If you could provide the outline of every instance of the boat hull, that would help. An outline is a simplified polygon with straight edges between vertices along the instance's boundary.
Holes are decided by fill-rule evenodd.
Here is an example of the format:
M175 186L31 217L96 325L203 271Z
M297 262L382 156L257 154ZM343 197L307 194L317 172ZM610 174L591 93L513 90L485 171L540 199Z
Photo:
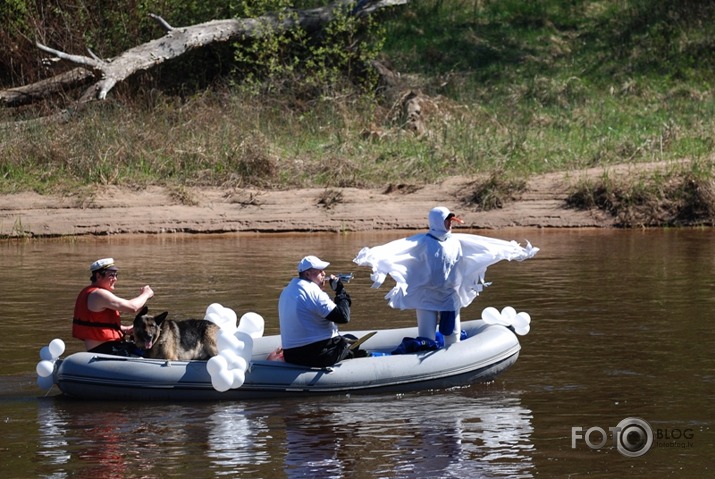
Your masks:
M139 358L129 358L83 352L58 360L55 372L55 382L65 396L85 399L152 400L233 400L329 394L369 394L406 392L419 390L448 388L492 380L516 362L520 348L519 340L510 330L502 326L484 324L481 320L462 323L469 336L466 340L436 351L426 351L413 354L392 355L347 360L328 368L308 368L279 361L265 360L266 356L281 344L279 335L254 339L253 358L242 387L221 392L214 389L204 361L173 361ZM404 337L416 337L416 327L380 331L362 345L369 351L388 352L396 348ZM369 331L352 331L358 338Z

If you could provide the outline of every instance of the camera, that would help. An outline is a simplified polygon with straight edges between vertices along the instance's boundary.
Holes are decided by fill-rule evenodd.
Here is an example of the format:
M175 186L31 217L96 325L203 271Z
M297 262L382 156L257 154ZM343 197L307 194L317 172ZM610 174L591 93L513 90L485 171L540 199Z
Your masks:
M333 291L337 289L339 282L345 283L349 283L353 278L353 273L344 274L339 272L334 280L332 277L329 281L330 286Z

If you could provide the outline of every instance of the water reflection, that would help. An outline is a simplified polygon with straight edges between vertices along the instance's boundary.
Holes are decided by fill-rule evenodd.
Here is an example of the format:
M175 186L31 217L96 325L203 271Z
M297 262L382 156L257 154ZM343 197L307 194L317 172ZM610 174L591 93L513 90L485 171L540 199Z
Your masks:
M318 398L312 401L287 401L268 404L244 403L219 403L131 407L101 403L81 403L58 400L43 401L38 410L39 441L38 448L38 476L55 478L74 477L126 477L180 475L187 476L196 463L197 476L205 476L207 468L215 475L276 477L276 467L282 463L282 473L289 478L314 477L324 478L365 477L411 478L421 477L533 477L531 411L522 406L519 396L507 394L473 395L470 388L439 394L358 398L342 397Z
M272 451L284 454L284 473L287 478L317 477L323 478L368 477L410 478L419 477L533 477L530 455L532 427L530 410L522 406L518 396L492 394L473 396L471 388L435 394L354 398L338 397L318 401L286 403L283 414L272 416L271 431L285 430L282 445L272 444Z
M522 406L518 396L487 395L478 397L471 396L468 390L456 390L438 395L426 394L381 398L341 398L328 402L299 404L295 411L282 417L286 433L285 446L285 475L290 478L311 477L332 478L368 476L398 478L431 477L532 477L531 451L531 411Z
M117 412L88 412L77 415L70 413L50 400L41 403L38 409L38 423L40 434L40 442L37 453L40 458L40 468L47 473L40 473L42 477L60 478L69 477L126 477L127 469L123 456L128 452L126 439L121 429L125 419ZM78 473L71 472L77 468Z
M42 401L38 409L38 424L41 435L40 444L38 448L38 455L42 458L41 463L51 466L60 466L69 462L71 456L68 451L70 446L66 436L68 425L67 419L58 414L50 401Z
M220 404L215 406L215 411L208 417L208 449L206 455L210 462L216 469L231 471L251 470L251 465L258 465L270 462L270 454L266 446L266 433L265 417L248 415L243 404L226 405Z

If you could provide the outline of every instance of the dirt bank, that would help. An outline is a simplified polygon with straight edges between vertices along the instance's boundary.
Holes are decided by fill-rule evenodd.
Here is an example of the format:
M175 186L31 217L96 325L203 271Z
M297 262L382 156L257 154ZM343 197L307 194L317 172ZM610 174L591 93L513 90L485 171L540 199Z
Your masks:
M564 201L571 186L586 176L602 175L605 169L599 168L575 173L555 173L532 178L520 199L496 210L481 212L465 207L462 199L470 190L474 178L452 177L439 184L416 188L395 188L389 193L384 189L336 189L342 196L329 207L320 202L325 189L306 189L285 191L241 190L214 188L193 189L185 192L181 201L166 188L152 187L139 191L114 187L100 187L92 198L43 196L33 193L0 195L0 237L48 237L52 236L190 232L195 233L252 232L360 231L390 229L421 229L425 227L427 211L437 205L446 206L463 218L467 227L497 229L512 227L553 227L558 228L613 227L613 218L599 211L580 211L566 208ZM630 175L659 165L642 165L610 167L607 172Z

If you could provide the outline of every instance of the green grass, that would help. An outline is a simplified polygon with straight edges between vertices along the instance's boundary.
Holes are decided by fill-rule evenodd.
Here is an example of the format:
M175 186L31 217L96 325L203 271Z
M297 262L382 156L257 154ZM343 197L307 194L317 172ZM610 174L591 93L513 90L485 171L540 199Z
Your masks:
M128 94L129 88L117 89L107 102L94 104L65 123L20 130L0 130L0 191L75 191L96 183L138 187L153 183L170 186L183 198L186 186L217 186L279 188L312 187L336 188L430 183L451 175L521 178L552 171L568 171L615 164L689 159L702 166L702 182L710 181L715 148L715 30L715 4L702 0L603 0L599 1L557 0L422 0L382 16L387 38L382 56L401 74L401 83L373 95L348 87L331 87L318 96L250 93L239 87L218 86L179 97L163 94ZM396 102L409 89L424 93L425 135L417 136L403 129ZM13 120L15 112L3 111L4 120ZM511 195L490 195L498 203Z

